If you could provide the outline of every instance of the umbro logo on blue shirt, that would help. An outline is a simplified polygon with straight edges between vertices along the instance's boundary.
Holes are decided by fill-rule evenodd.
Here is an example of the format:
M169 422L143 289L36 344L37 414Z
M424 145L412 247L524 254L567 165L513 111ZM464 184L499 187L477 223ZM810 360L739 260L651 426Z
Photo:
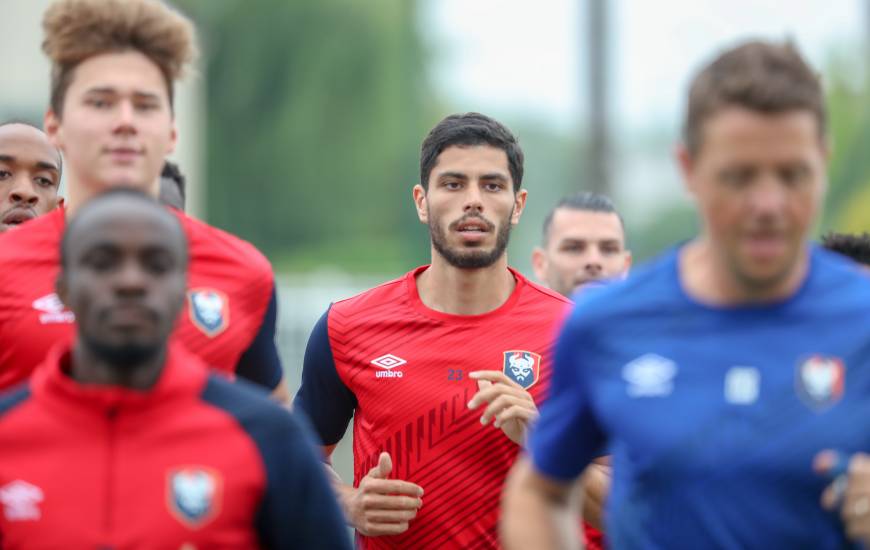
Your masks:
M673 390L673 380L677 372L677 365L671 360L653 353L649 353L641 356L628 363L623 367L622 374L623 378L628 384L626 390L628 395L635 398L644 397L660 397L670 395Z

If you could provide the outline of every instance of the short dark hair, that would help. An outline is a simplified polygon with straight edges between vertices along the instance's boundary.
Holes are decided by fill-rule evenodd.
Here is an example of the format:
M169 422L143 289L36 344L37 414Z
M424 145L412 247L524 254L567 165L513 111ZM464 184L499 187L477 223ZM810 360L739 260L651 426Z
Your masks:
M691 154L696 154L700 149L704 122L724 107L735 106L766 114L778 114L802 109L811 112L817 121L819 136L824 137L826 133L826 115L824 97L819 77L807 63L792 42L776 43L750 40L721 54L697 73L690 85L683 132L684 143Z
M831 232L822 237L822 243L823 247L834 252L844 255L861 264L870 266L870 234L865 232L860 234L853 234L835 233Z
M506 127L494 119L476 112L450 115L440 121L429 133L422 143L420 163L420 182L424 189L428 189L428 179L439 155L447 148L453 146L465 146L488 145L503 150L507 155L510 174L513 180L514 192L519 190L522 184L524 155L514 134Z
M138 189L129 187L115 187L101 193L84 204L72 217L67 223L61 239L60 248L60 259L61 271L65 271L68 266L68 255L69 241L81 219L85 218L89 212L105 202L117 199L126 199L140 204L142 208L153 208L157 212L172 219L176 223L184 239L187 248L187 240L183 229L175 216L167 209L160 205L154 197Z
M21 125L30 127L38 131L43 134L46 132L39 126L27 121L15 119L0 122L0 127L12 125ZM56 147L52 146L57 153L58 161L58 170L59 176L62 176L63 170L63 157L61 151Z
M556 204L549 212L545 218L543 225L543 230L542 241L544 246L548 245L550 232L556 211L562 208L575 210L608 213L612 213L616 215L624 229L624 222L611 199L606 196L590 192L580 192L560 199Z
M180 168L177 164L170 161L165 161L160 176L161 179L167 179L172 181L177 185L181 198L186 199L186 178L180 170Z

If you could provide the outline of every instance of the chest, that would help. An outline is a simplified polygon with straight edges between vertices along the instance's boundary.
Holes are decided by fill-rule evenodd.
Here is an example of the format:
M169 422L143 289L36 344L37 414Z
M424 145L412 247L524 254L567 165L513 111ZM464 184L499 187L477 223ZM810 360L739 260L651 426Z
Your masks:
M778 479L784 483L818 483L811 470L814 455L827 447L850 452L870 448L870 439L856 418L870 419L870 404L865 397L870 389L870 358L865 349L870 337L870 330L831 330L831 326L798 319L787 324L760 320L754 325L725 325L714 331L709 324L684 325L677 333L655 337L605 341L589 354L595 365L591 392L594 406L613 442L635 475L675 480L726 478Z
M232 542L237 547L254 546L253 516L263 492L264 478L246 440L240 439L228 446L228 434L205 426L179 430L148 429L120 419L110 422L91 424L88 430L71 430L61 434L44 427L39 434L18 434L15 444L4 445L5 452L0 464L0 523L4 537L4 548L49 548L69 546L92 547L141 548L146 540L151 547L180 547L186 544L205 547ZM65 469L58 470L57 456L64 456Z

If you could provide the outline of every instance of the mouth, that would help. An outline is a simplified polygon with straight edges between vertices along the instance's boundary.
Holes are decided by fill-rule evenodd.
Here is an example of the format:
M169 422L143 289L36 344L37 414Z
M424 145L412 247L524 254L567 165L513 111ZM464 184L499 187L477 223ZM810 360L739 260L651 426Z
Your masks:
M130 162L143 155L143 150L140 148L123 146L121 147L117 147L107 148L105 151L111 158L117 162L125 163Z
M0 221L4 226L10 227L19 225L36 217L37 217L36 212L28 208L14 208L5 214Z
M115 306L105 309L104 314L108 325L116 329L123 330L137 330L154 325L157 321L157 316L154 311L149 308L142 305L134 304L124 304L126 305Z
M469 217L461 219L456 222L452 223L450 229L460 234L464 240L474 242L482 240L486 235L494 230L493 224L482 218L478 217Z
M759 233L755 234L749 234L745 240L745 244L748 254L752 257L758 259L769 259L782 253L785 246L785 239L779 233Z

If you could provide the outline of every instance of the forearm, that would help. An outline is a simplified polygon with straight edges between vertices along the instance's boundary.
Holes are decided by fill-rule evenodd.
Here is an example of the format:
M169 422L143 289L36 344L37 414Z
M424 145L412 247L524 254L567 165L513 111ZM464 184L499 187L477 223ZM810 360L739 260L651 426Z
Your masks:
M569 489L553 491L542 488L529 463L523 459L512 472L508 480L502 505L501 533L503 546L507 550L550 550L573 549L579 547L582 539L579 530L579 499L575 496L580 493Z
M344 483L340 476L333 467L331 463L324 463L327 472L327 476L332 486L342 512L348 525L355 526L353 525L350 502L356 491L356 489L351 485Z
M588 466L583 476L580 490L583 492L583 517L586 522L599 531L603 529L603 509L609 492L610 484L610 466L592 463Z

